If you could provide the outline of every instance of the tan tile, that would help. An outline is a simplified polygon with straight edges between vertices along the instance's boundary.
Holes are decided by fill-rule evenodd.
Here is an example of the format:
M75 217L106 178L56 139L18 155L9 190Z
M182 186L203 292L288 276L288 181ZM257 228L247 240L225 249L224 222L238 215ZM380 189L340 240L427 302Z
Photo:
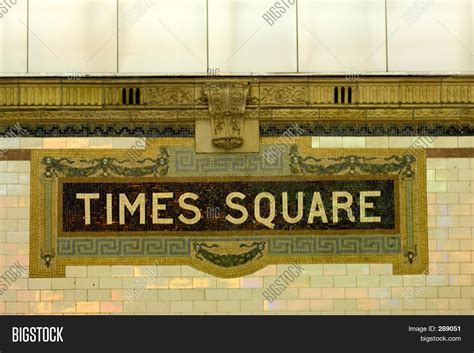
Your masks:
M71 149L85 149L89 148L89 138L85 137L67 137L66 140L66 148Z
M343 148L365 148L366 146L366 139L365 137L351 136L347 136L343 137Z
M50 302L30 302L29 305L29 313L32 314L48 314L52 313L52 303Z
M366 147L369 148L388 148L389 146L389 137L387 136L369 136L371 137L366 137Z
M63 149L67 148L67 138L61 138L56 137L52 138L43 138L43 148L46 149Z
M437 148L457 148L458 146L458 137L451 137L443 136L439 136L435 139L434 144L434 146Z
M75 302L71 301L67 302L53 302L52 305L52 312L55 313L62 313L66 314L75 313L76 307Z
M66 277L87 277L87 267L85 266L66 266Z
M22 149L42 149L43 147L43 138L31 137L24 137L20 138L20 144L19 148Z
M63 301L64 299L64 292L61 290L42 290L41 293L41 301L47 302L50 301Z
M334 136L321 136L320 138L319 136L320 144L320 148L338 148L336 147L342 148L343 146L343 139L342 137Z
M77 302L76 305L76 312L79 313L99 313L100 311L100 303L98 302Z

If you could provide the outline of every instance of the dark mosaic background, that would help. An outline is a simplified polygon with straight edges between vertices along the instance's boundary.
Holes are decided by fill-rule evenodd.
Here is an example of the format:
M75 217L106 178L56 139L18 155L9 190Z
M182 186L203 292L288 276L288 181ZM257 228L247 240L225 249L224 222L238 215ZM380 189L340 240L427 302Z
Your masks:
M302 180L294 181L242 181L188 182L104 183L82 183L64 182L63 187L63 230L72 234L83 231L92 232L112 231L116 232L143 231L224 231L253 230L268 230L270 229L254 219L254 197L261 192L269 192L275 196L276 206L275 226L273 230L310 230L314 229L335 230L354 230L381 229L388 230L396 228L395 209L395 192L393 180ZM139 193L145 193L146 201L146 224L140 226L138 209L133 217L125 210L126 225L118 225L119 213L119 193L125 193L132 205ZM352 209L357 222L348 221L346 211L339 210L339 223L332 224L332 201L331 196L333 191L346 191L352 194L354 199ZM240 211L229 209L225 203L226 196L233 191L238 191L248 196L244 200L234 199L234 202L242 205L247 208L249 216L246 222L240 225L233 225L224 218L229 213L237 218L241 217ZM381 197L371 197L366 200L374 204L374 209L367 209L366 216L381 216L381 223L359 223L359 191L381 190ZM174 218L174 225L152 224L152 192L174 192L174 199L160 199L160 203L168 205L166 211L159 211L159 218ZM186 225L177 219L181 213L187 218L193 218L195 213L179 208L178 197L185 192L195 192L200 198L196 200L186 199L186 203L195 205L201 210L202 216L201 221L193 225ZM289 224L283 219L281 193L288 192L289 216L293 218L296 214L298 190L304 192L304 211L302 220L295 224ZM313 224L306 224L311 203L313 192L320 192L329 222L326 224L321 222L321 218L316 217ZM76 193L100 193L100 200L91 200L91 225L84 225L84 200L76 200ZM113 218L115 224L106 225L106 193L113 194ZM261 201L261 217L269 216L269 203L267 198Z

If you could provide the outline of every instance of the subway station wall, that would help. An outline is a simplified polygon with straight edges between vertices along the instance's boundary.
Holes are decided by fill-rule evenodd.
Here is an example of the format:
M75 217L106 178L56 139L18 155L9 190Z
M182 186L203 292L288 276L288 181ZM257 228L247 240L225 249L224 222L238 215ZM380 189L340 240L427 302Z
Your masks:
M240 314L407 314L474 314L474 158L452 158L446 157L428 158L426 175L428 199L429 272L419 275L394 275L391 264L339 264L301 265L297 275L282 293L275 297L269 296L269 288L292 264L271 265L248 276L226 279L218 278L186 266L67 266L65 278L29 278L30 194L36 190L30 190L30 162L19 160L0 160L0 270L3 274L12 266L23 267L27 270L6 288L0 286L0 314ZM1 140L0 149L128 149L136 143L135 138L10 138ZM417 137L336 137L313 137L313 148L366 148L409 147ZM434 137L431 149L474 148L474 137L440 137Z

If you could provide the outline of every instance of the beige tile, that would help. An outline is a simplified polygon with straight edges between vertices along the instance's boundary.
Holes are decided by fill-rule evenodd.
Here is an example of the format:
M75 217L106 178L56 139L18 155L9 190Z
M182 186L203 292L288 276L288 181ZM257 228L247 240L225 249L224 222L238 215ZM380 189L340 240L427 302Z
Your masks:
M389 147L392 148L409 148L414 143L412 142L416 140L416 137L394 136L390 136L389 139Z
M356 287L357 283L357 278L354 274L353 276L334 276L334 287Z
M73 278L53 278L52 281L52 289L75 289L75 279Z
M99 287L99 279L97 278L77 278L76 281L76 289L98 289Z
M66 148L71 149L85 149L89 148L89 138L85 137L67 137L66 140Z
M427 191L430 192L441 193L449 191L446 189L448 188L447 183L446 181L428 181L427 184Z
M30 171L30 161L8 161L8 166L7 171L10 172L16 172L21 173L19 172L29 173Z
M244 312L262 312L264 309L264 301L262 300L242 300L241 303L241 311Z
M41 295L41 291L39 290L19 290L17 291L16 292L16 300L20 302L31 302L40 301Z
M194 311L194 306L192 301L181 301L177 302L170 302L170 312L178 313L180 312L185 313L189 313Z
M66 266L66 277L87 277L87 267L85 266Z
M117 289L122 288L123 285L122 278L99 278L99 288L104 289Z
M320 144L320 148L338 148L336 147L342 148L343 146L343 139L342 137L334 136L322 136L320 137L319 138Z
M334 310L334 300L332 299L312 299L310 302L311 306L311 310L331 311Z
M103 313L122 313L123 311L123 304L119 302L110 302L106 301L104 302L100 302L100 312Z
M67 138L61 138L56 137L52 138L43 138L43 148L46 149L63 149L67 148Z
M43 147L43 138L31 137L23 137L21 138L20 139L20 144L19 148L22 149L42 149Z
M320 148L320 138L315 136L313 136L311 142L312 140L311 144L312 148Z
M439 136L435 139L434 144L436 148L457 148L458 146L458 137L453 137Z
M75 302L71 301L67 302L53 302L52 305L52 312L55 313L61 313L68 314L75 313L76 307Z
M344 288L322 288L322 297L323 299L327 299L331 298L332 299L339 298L343 298L345 297L345 293Z
M53 307L51 302L30 302L29 305L29 313L32 314L48 314L52 313Z
M231 313L240 312L241 308L240 301L218 301L217 304L217 312L227 312Z
M366 146L366 138L364 137L350 136L345 136L347 137L343 137L343 148L365 148Z
M109 149L113 148L113 140L112 138L104 137L90 137L89 140L89 148L100 149Z
M389 137L387 136L373 136L375 137L369 136L371 137L366 137L366 147L369 148L388 148L389 146Z
M379 310L380 308L380 299L366 299L360 298L362 299L357 299L357 310L366 310L370 311Z
M437 170L440 169L446 169L447 167L447 159L445 158L427 158L426 165L427 169Z
M368 298L368 288L346 288L345 291L345 298L356 298L354 299L363 298Z
M229 292L231 289L209 289L205 289L205 300L212 300L216 301L223 300L228 300L229 298ZM232 289L231 291L235 291L235 296L232 298L235 299L239 298L239 300L250 299L251 299L251 291L249 290ZM250 298L244 298L244 294L248 294L249 292Z
M32 278L34 279L29 279L28 288L31 289L51 289L51 279L43 278Z
M7 149L16 149L20 148L20 139L15 137L0 137L0 150Z
M87 269L88 277L111 277L111 266L88 266Z
M147 302L147 309L146 311L150 313L169 313L170 311L170 302Z
M100 303L98 302L77 302L76 305L76 312L79 313L99 313L100 311Z
M132 266L112 266L110 269L110 275L113 277L133 277L134 275L134 267Z
M343 264L324 264L323 267L323 271L324 275L330 276L331 275L346 275L347 269L347 265Z
M369 266L371 275L388 275L393 273L393 265L391 264L370 264Z

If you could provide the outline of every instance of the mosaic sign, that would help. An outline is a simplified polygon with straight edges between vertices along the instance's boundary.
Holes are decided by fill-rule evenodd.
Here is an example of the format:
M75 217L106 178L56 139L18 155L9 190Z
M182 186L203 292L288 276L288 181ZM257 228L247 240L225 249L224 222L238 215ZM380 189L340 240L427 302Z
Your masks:
M249 274L270 264L285 263L339 263L360 262L393 263L395 273L421 273L427 265L425 162L424 151L355 149L310 149L308 139L301 138L276 160L266 158L265 149L274 148L273 139L265 139L260 154L196 155L191 139L158 139L139 153L120 150L32 151L32 189L38 191L32 195L31 275L37 277L63 276L67 265L102 264L186 264L217 276L232 277Z

